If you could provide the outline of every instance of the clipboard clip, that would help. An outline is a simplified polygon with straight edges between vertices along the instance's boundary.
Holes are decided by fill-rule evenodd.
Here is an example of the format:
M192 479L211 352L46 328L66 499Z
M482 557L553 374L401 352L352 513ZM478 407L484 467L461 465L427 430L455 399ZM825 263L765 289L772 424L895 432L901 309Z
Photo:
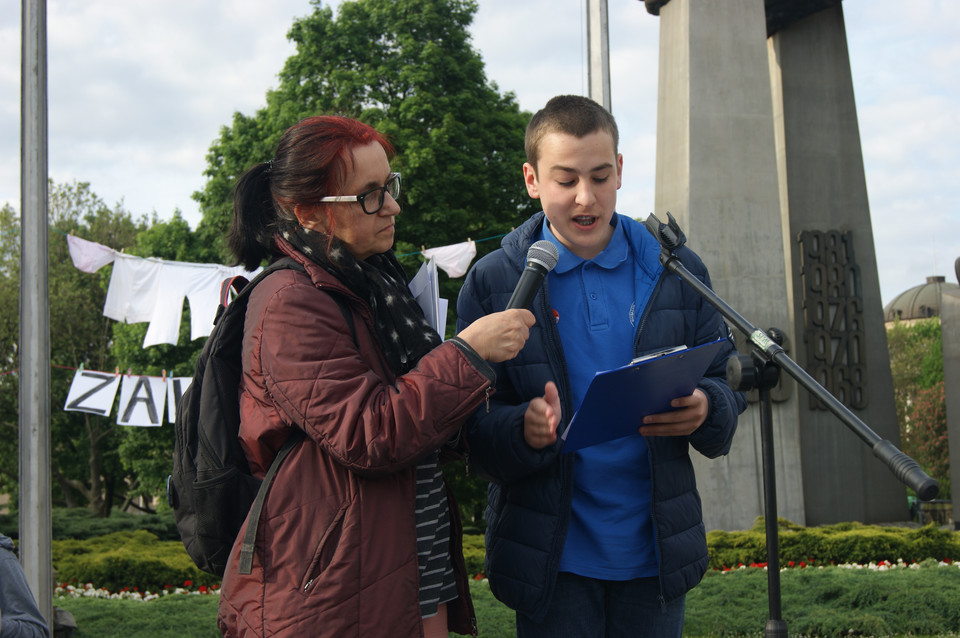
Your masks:
M679 352L687 349L686 345L681 345L647 354L637 357L631 360L630 365L667 355Z

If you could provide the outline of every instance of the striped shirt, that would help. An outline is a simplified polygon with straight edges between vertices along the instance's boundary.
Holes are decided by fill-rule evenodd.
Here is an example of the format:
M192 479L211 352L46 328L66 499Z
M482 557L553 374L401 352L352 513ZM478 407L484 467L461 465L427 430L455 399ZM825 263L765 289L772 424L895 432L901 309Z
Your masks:
M436 614L440 604L456 599L458 594L449 550L451 532L449 507L442 472L439 466L438 454L434 454L418 465L416 472L416 503L415 518L417 530L417 545L420 580L420 597L421 615L426 618Z

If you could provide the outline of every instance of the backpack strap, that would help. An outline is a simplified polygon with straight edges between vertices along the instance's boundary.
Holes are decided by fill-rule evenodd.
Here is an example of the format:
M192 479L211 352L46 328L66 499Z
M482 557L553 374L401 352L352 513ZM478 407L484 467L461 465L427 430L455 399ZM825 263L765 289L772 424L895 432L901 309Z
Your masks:
M239 560L239 574L250 574L252 570L253 555L258 528L263 506L271 484L275 475L283 461L296 444L306 436L303 430L295 429L281 447L270 466L261 484L248 516L247 527L243 538Z
M252 570L253 557L261 514L266 498L275 475L284 460L295 445L305 438L305 431L295 428L277 453L261 483L247 519L247 525L241 545L238 573L242 575L250 574ZM338 305L350 329L355 345L357 342L356 333L351 311L338 293L329 294Z
M221 284L219 302L221 306L226 307L229 303L231 299L230 295L232 290L235 290L238 294L249 282L242 274L225 279Z

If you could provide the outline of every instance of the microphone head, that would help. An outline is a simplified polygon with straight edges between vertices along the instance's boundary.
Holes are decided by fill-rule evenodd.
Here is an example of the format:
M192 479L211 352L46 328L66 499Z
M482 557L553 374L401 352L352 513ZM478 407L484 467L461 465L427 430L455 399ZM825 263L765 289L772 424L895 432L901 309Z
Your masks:
M531 262L544 268L545 272L550 272L557 265L559 258L558 250L554 244L547 240L540 240L531 245L527 254L527 263L530 264Z

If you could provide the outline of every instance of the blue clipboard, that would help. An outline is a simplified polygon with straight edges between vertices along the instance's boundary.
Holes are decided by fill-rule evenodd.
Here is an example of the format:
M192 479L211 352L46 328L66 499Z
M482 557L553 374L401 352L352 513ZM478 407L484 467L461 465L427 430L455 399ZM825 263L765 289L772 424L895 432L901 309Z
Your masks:
M670 402L675 398L691 394L727 339L721 339L691 348L667 352L637 361L617 369L598 372L590 383L581 405L561 437L563 441L562 452L569 452L638 433L642 418L648 415L671 411Z

